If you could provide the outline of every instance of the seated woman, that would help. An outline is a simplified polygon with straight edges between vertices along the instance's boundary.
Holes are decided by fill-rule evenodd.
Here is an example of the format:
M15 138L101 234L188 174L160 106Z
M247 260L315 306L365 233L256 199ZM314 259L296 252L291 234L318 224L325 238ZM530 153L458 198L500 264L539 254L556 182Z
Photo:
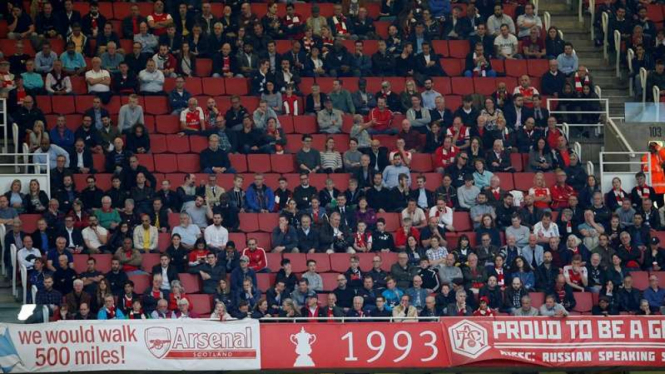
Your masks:
M533 147L529 153L528 165L527 166L527 171L532 172L546 172L552 170L553 164L551 152L547 143L545 139L541 137L542 138L537 139L536 142L535 147Z
M25 194L21 192L22 188L22 183L18 178L12 181L9 191L8 190L4 195L8 200L9 206L14 208L19 215L25 211L24 200L25 202Z
M142 124L135 124L132 128L127 136L127 144L126 146L127 150L135 154L144 154L150 152L150 138L144 125Z
M489 234L491 239L491 244L494 246L499 247L501 246L500 231L496 228L494 220L490 214L484 214L481 219L481 223L479 228L475 230L476 232L476 242L481 244L481 239L484 234Z
M550 190L546 185L543 172L537 172L534 178L534 187L529 189L529 195L532 195L534 199L534 207L541 209L550 209L550 205L552 198Z
M44 213L47 209L49 200L47 195L45 191L41 190L39 180L34 179L29 182L29 192L25 196L23 205L27 214L40 214Z
M629 197L628 193L622 189L622 180L618 177L612 178L612 189L606 193L604 197L605 203L607 207L611 212L615 212L621 205L624 198Z
M42 138L45 133L44 121L39 120L35 121L32 129L25 130L28 134L28 145L31 153L38 149L40 146Z
M530 265L527 262L524 257L518 256L514 261L510 269L511 273L511 279L518 278L520 279L523 286L527 291L533 291L535 288L535 276Z
M342 172L343 168L343 164L341 154L335 150L335 142L334 138L330 137L326 141L325 146L325 150L321 154L321 167L323 172L330 173L337 173Z
M169 310L174 311L178 309L178 304L180 300L185 299L189 302L189 308L190 312L193 308L193 305L190 300L187 296L184 288L179 280L172 280L171 283L171 291L169 294L169 304L168 306Z

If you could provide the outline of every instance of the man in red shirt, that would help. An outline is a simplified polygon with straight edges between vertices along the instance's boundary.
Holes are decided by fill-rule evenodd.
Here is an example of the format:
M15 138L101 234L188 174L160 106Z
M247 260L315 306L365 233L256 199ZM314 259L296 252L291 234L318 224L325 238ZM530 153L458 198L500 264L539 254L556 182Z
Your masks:
M407 240L409 236L414 236L417 242L420 243L420 233L417 228L412 227L412 221L409 217L402 219L402 227L397 230L394 236L395 240L395 247L399 250L404 250L407 244Z
M552 201L551 205L552 209L561 209L570 207L568 202L569 197L576 194L572 187L566 184L566 180L567 176L563 170L558 170L556 173L556 184L551 188Z
M533 95L539 95L539 91L531 85L530 79L528 75L523 75L520 79L520 85L514 89L513 95L520 94L523 96L524 102L524 106L528 108L533 108Z
M188 108L180 113L180 118L182 134L194 134L205 129L205 116L203 110L198 106L198 102L196 98L190 98L188 101Z
M154 9L152 14L147 17L148 24L152 31L154 35L159 36L165 33L168 25L173 23L173 20L170 14L164 12L164 4L162 0L157 0L154 4Z
M242 252L242 256L247 256L249 259L249 263L248 267L252 269L257 273L262 272L267 272L267 258L265 250L257 246L257 239L251 238L247 242L247 246Z
M370 111L368 124L372 127L368 128L368 133L372 135L382 134L393 135L397 134L397 130L391 127L393 116L393 114L391 110L387 108L385 97L377 97L377 106Z

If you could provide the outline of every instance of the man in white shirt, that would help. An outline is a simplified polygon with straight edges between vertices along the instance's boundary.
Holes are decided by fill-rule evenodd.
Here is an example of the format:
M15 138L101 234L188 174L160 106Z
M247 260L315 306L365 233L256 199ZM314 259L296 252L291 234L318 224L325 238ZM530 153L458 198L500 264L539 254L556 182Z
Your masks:
M29 272L33 269L35 260L37 258L41 258L42 256L41 252L37 248L33 247L33 241L31 237L26 235L23 240L24 247L18 251L18 260L21 265L26 267Z
M518 38L528 37L530 33L531 27L537 27L539 36L543 25L541 20L535 13L534 5L531 3L527 3L524 7L524 14L520 15L517 19L518 33Z
M89 226L82 230L82 234L86 248L87 254L98 254L106 251L106 246L108 239L108 231L103 227L98 225L98 220L96 216L90 216L89 221Z
M503 13L502 4L498 4L494 6L494 14L488 18L487 23L488 33L493 36L498 36L500 33L500 29L503 24L506 24L509 28L509 33L516 34L515 25L513 19L509 16Z
M152 252L158 252L158 239L159 233L157 228L151 224L150 216L144 213L141 217L141 225L134 227L133 236L134 247L140 251L145 253Z
M183 212L180 215L180 225L173 228L172 231L172 235L177 234L181 236L182 241L182 245L187 249L192 249L197 239L202 236L199 227L191 223L189 214Z
M111 82L111 77L109 72L101 68L101 59L95 56L92 60L92 69L86 72L85 79L88 86L88 92L96 95L106 104L111 100L111 92L110 88Z
M436 106L435 103L435 99L442 95L434 89L433 86L434 84L432 78L427 78L424 82L424 86L425 90L421 93L422 101L422 106L429 110L434 110Z
M221 213L213 213L213 224L205 228L204 233L204 237L209 249L216 251L223 251L228 241L228 230L222 226L222 221L223 219Z
M518 59L522 57L518 53L518 39L511 33L510 33L508 25L502 24L500 30L500 34L496 37L494 42L495 50L495 56L500 59Z
M552 216L550 212L545 212L543 215L542 220L534 225L533 230L533 234L535 234L539 243L549 243L549 238L554 237L560 237L559 232L557 224L552 222Z

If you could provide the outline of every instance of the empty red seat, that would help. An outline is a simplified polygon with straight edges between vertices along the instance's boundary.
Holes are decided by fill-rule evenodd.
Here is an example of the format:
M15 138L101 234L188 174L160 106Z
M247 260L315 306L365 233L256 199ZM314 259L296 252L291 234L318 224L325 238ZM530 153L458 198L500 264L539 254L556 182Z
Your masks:
M463 75L464 62L465 61L453 58L451 59L441 59L441 65L447 76L454 77L458 77ZM453 84L453 90L456 88Z
M231 166L239 173L243 173L247 171L247 160L245 155L243 154L228 154L231 164Z
M155 171L163 173L173 173L178 171L178 167L177 162L176 155L170 154L155 154L154 157L155 167Z
M195 153L199 153L208 147L208 139L204 136L198 136L192 135L194 136L189 136L190 151Z
M73 257L74 269L77 273L81 273L86 271L87 269L87 262L89 258L89 255L83 254L74 254ZM53 264L56 265L58 264Z
M226 95L238 95L243 96L248 94L249 92L247 79L243 78L225 78L224 86L226 87Z
M484 95L489 95L493 94L496 90L496 80L493 78L473 78L474 86L476 93Z
M282 155L270 155L270 162L272 171L276 173L293 173L295 168L294 167L294 159L293 155L289 154L284 154ZM295 185L290 187L295 188Z
M129 278L134 284L134 291L139 294L143 293L149 289L151 282L151 277L147 274L137 274L129 276Z
M514 179L514 183L515 189L522 191L527 191L534 185L533 180L535 173L527 172L520 173L516 173L513 175Z
M432 48L436 54L438 54L442 56L443 57L449 57L450 55L449 49L448 46L448 41L444 40L432 40L431 43Z
M239 213L239 220L240 222L239 229L241 232L250 233L254 232L259 231L258 214L254 213Z
M164 233L160 232L159 234L158 241L158 250L163 253L171 244L171 237L169 232Z
M189 300L193 305L192 312L196 313L201 317L208 317L213 309L212 302L213 301L212 296L214 295L202 294L190 294L186 296L190 299Z
M178 135L166 135L166 143L167 151L171 153L181 154L186 153L190 151L189 142L186 137Z
M53 111L58 114L64 115L71 114L76 112L75 104L75 100L70 96L52 96L51 99L52 107L55 108Z
M636 271L630 273L633 279L633 287L640 290L644 290L648 288L649 286L649 273L646 271Z
M232 233L229 233L229 241L233 241L239 249L241 249L245 247L246 243L246 234L241 232L236 232Z
M78 95L76 98L75 102L76 106L76 112L82 114L87 110L92 108L95 96L91 95Z
M196 67L197 73L198 76L203 77L208 77L212 75L213 62L212 59L206 58L199 58L201 59L197 59ZM223 86L223 79L221 78L215 78L220 81Z
M470 51L470 43L466 40L448 40L448 45L450 53L450 58L465 59Z
M573 311L587 314L591 312L593 306L593 302L592 297L590 292L574 292L573 295L576 301L576 305L573 309Z
M101 171L105 170L105 156L102 154L93 154L93 168L97 170Z
M147 96L144 98L145 102L145 108L146 113L150 114L159 115L168 113L169 111L168 101L166 96Z
M449 77L433 77L434 90L435 90L443 95L447 95L451 94L452 91L450 82L451 78Z
M213 96L219 96L224 95L225 91L224 84L224 79L220 78L207 77L202 79L202 84L203 94ZM198 60L197 62L197 69L198 67Z
M515 189L514 184L513 177L512 173L495 173L496 176L500 178L500 185L502 189L509 191Z
M470 217L468 212L453 212L453 226L457 232L472 231L472 227Z
M46 95L35 96L35 104L36 102L38 108L45 114L53 113L52 112L51 97Z
M181 131L179 119L177 116L171 115L157 115L155 122L156 132L164 134L175 134Z
M300 116L296 122L295 120L294 127L295 133L300 134L312 134L318 132L318 127L315 116ZM298 148L300 148L300 143L297 144Z
M273 286L276 277L276 273L258 273L257 276L257 286L259 290L263 291L267 290Z
M179 279L184 288L186 293L190 294L197 293L201 292L201 279L198 274L180 273L179 275Z
M337 279L338 273L322 273L324 274L320 274L322 278L323 284L323 291L325 292L329 292L334 290L337 286Z
M531 299L531 303L533 307L537 308L541 308L539 307L544 304L545 293L541 292L530 292L529 295Z
M144 166L149 170L147 171L153 172L154 170L154 165L153 154L151 153L149 154L138 154L136 155L138 159L140 165ZM98 155L93 155L96 156Z
M282 253L272 252L266 254L267 262L268 267L270 271L274 273L278 272L281 268ZM268 248L263 247L268 251L270 249Z
M474 93L473 84L473 78L457 77L451 78L452 92L454 94L463 96L470 95Z
M397 262L397 253L393 252L383 252L378 255L380 256L382 260L382 264L381 269L385 271L390 272L391 266L395 263Z
M289 134L294 133L294 116L290 115L278 115L278 120L284 133ZM297 117L298 120L301 117ZM302 108L302 106L299 107Z
M549 61L546 59L528 59L527 62L527 69L529 76L533 77L537 77L539 78L543 76L549 69Z
M278 225L279 215L278 213L262 213L258 215L258 231L267 232L271 233Z
M247 161L248 165L252 172L261 173L267 173L271 171L270 155L266 154L251 154L247 156Z
M143 253L142 256L142 261L141 268L145 271L151 273L152 271L153 266L158 265L160 262L160 254L152 253Z
M344 253L334 253L330 255L331 269L333 272L344 273L349 269L350 265L350 259L351 255Z
M523 164L522 155L518 153L511 153L510 155L511 161L511 165L514 167L515 171L520 172L524 170Z
M195 173L200 171L200 160L198 154L178 154L177 157L178 167L178 171L188 173Z
M506 72L506 76L519 77L528 74L527 64L527 60L508 59L510 60L504 60Z
M412 155L410 167L412 171L421 172L428 172L432 171L432 159L430 154L416 153Z

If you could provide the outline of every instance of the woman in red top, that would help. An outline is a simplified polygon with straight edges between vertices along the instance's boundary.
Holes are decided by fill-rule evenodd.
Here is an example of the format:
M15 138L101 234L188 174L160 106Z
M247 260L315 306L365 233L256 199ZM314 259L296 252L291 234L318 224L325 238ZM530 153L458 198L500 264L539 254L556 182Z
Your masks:
M492 317L494 316L494 311L490 308L489 307L489 299L485 296L484 296L479 299L479 307L475 312L474 310L473 316L477 316Z
M168 306L169 310L174 311L178 309L178 302L183 299L185 299L189 302L189 306L188 310L193 310L193 304L190 299L186 296L184 288L179 280L173 280L171 283L171 291L169 295L169 304Z
M544 174L542 172L538 172L534 177L534 187L529 189L529 195L534 196L534 206L541 209L549 209L550 202L552 201L552 197L549 190L546 186L544 178Z
M416 228L412 227L412 222L410 218L404 218L402 223L402 227L398 229L395 235L395 247L399 250L403 250L406 248L407 240L409 236L414 236L420 243L420 232Z
M555 117L549 117L547 121L547 128L545 131L545 137L548 145L550 149L557 149L559 138L564 134L557 127L557 121Z
M195 267L201 265L205 262L206 257L209 252L206 248L206 243L203 238L199 238L195 243L194 248L190 252L188 257L189 265L190 270Z
M452 137L447 136L444 140L443 145L438 148L435 152L435 167L438 172L443 173L445 168L451 165L455 160L455 158L460 151L457 147L452 145Z

